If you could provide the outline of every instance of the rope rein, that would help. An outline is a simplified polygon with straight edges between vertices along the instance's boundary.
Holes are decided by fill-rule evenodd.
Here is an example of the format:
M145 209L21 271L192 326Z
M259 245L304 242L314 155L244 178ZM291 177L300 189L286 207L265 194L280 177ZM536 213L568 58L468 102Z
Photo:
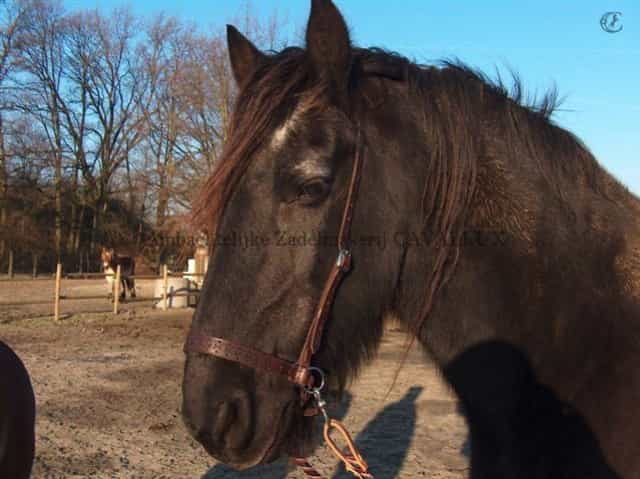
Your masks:
M374 479L374 476L369 472L367 463L356 447L349 433L341 422L330 418L330 422L325 423L323 433L325 442L336 457L343 463L345 470L358 479ZM292 458L292 463L301 469L307 478L314 479L326 479L313 466L306 458ZM343 437L348 446L344 450L340 450L330 435L332 429L337 430Z
M315 399L318 408L324 417L323 436L326 444L334 455L338 459L343 463L345 470L358 479L374 479L374 476L369 472L367 463L358 449L349 433L345 427L340 421L330 418L326 409L326 402L322 397L320 392L324 384L324 378L318 388L309 388L308 391ZM291 462L302 470L306 477L310 479L325 479L310 463L306 458L292 458ZM337 431L342 437L347 446L343 450L339 447L331 436L333 430Z

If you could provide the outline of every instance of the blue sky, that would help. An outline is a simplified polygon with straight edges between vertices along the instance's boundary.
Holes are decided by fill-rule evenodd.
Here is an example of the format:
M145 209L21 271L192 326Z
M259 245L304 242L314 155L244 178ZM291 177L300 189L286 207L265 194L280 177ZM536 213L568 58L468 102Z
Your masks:
M397 51L421 62L428 62L453 55L492 74L497 66L503 73L510 66L519 72L529 93L542 92L555 84L566 100L554 120L580 137L603 165L634 192L640 195L640 2L636 0L604 0L560 1L542 0L534 2L485 0L481 1L404 0L400 1L366 0L335 0L351 27L353 40L360 46L380 46ZM195 23L203 29L220 28L243 10L246 0L136 0L132 2L112 0L64 0L68 10L99 7L106 10L119 5L130 5L137 14L150 15L163 11ZM254 0L252 4L259 17L266 18L277 11L279 17L286 20L287 36L293 44L307 19L310 1L306 0ZM598 21L606 11L620 11L623 31L613 34L603 32Z

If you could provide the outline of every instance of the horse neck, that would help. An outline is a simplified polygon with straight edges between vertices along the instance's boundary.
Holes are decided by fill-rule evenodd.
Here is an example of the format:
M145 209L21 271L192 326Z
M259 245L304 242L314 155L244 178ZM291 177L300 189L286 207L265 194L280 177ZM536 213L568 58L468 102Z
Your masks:
M395 293L398 298L396 314L417 335L426 347L428 341L422 337L423 325L428 322L442 290L454 273L460 252L460 245L467 220L472 210L477 181L479 139L474 128L472 104L456 104L456 99L444 98L446 92L420 90L409 86L409 96L403 87L395 86L399 91L395 92L393 83L390 87L394 101L385 102L382 124L377 126L377 131L384 131L391 124L397 125L389 131L399 131L402 139L392 147L399 154L395 160L379 157L377 161L397 167L396 176L405 180L394 183L404 189L405 213L409 230L431 243L425 248L415 245L409 246L403 256L400 282L402 290ZM387 146L377 149L385 152ZM413 141L406 141L412 135Z
M475 102L469 113L476 116L465 126L473 139L473 150L478 162L472 205L464 222L465 229L500 233L502 240L494 247L461 248L455 270L446 288L440 288L435 308L426 320L419 339L444 365L471 345L499 339L514 345L531 359L537 373L569 398L588 378L589 368L585 367L581 374L574 374L580 361L595 368L609 368L612 356L601 352L615 347L626 360L638 350L621 346L614 337L603 337L596 332L608 324L620 334L625 327L629 337L638 338L637 320L640 310L640 203L600 166L589 152L568 132L516 105L510 106L512 118L499 115L481 102ZM572 351L571 362L557 356ZM592 311L609 311L603 318Z
M561 258L572 254L573 247L567 239L573 237L595 265L598 252L591 249L575 227L590 212L595 212L615 235L624 234L619 230L621 222L606 219L612 214L637 223L630 214L620 213L616 208L631 211L630 195L598 165L591 155L570 134L512 102L503 101L495 112L496 98L486 95L470 101L459 97L443 99L448 91L432 91L424 111L415 116L425 118L424 148L432 154L425 163L428 172L417 181L424 181L424 225L443 237L453 234L453 244L441 257L448 267L439 269L433 258L443 251L409 252L405 269L410 283L423 285L405 296L404 317L409 324L427 324L420 337L424 345L445 361L473 342L489 338L497 332L516 341L529 341L519 322L511 322L511 332L505 324L494 324L495 318L505 318L505 305L483 303L483 297L494 297L501 284L492 285L482 294L471 294L485 289L491 280L502 281L510 275L518 276L510 264L532 269L530 274L553 277L554 271L541 271L538 262L543 256ZM502 243L498 248L470 251L465 244L460 248L455 243L456 234L464 230L494 232ZM454 333L458 338L455 345L430 344L428 330L434 336L448 335L457 323L452 318L459 314L477 316L477 324L469 326L470 334ZM452 290L476 303L470 310L462 312L451 296ZM629 254L627 264L640 264L638 248ZM597 244L606 244L612 240L604 237L593 238ZM470 89L483 86L470 80ZM531 308L545 310L542 305L531 304ZM481 319L482 311L494 316ZM489 272L488 280L482 278L482 271ZM529 289L536 286L523 284L522 288ZM449 293L441 294L445 286ZM552 244L541 244L547 239ZM604 199L608 206L601 207Z
M607 438L611 422L607 417L615 412L621 424L630 423L629 431L637 431L640 424L628 415L640 398L640 380L632 374L640 358L639 338L640 298L640 203L597 165L594 158L568 133L516 106L495 111L484 101L475 101L455 130L450 123L460 118L443 108L431 115L426 110L427 125L435 134L425 135L424 151L472 151L477 162L474 189L466 191L471 206L462 218L465 229L501 233L501 242L493 246L468 245L461 247L453 274L437 289L432 308L423 320L421 314L433 266L433 252L413 245L404 252L397 313L441 366L444 374L462 398L483 398L486 391L502 391L506 397L516 391L553 391L554 402L573 404L602 438ZM426 212L425 219L440 221L450 181L443 181L454 166L450 157L442 156L424 162L427 173L416 174L414 181L432 188L435 206ZM386 115L396 123L404 138L409 128L400 115ZM399 164L413 152L406 150L396 159Z

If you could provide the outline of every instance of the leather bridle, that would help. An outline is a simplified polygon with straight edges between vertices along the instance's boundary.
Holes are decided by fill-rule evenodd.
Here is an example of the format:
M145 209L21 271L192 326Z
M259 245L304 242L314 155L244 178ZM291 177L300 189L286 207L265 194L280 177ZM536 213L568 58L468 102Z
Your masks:
M297 360L294 362L221 338L209 336L192 328L184 347L185 352L193 352L225 359L259 371L284 376L291 382L300 387L301 397L304 403L313 390L322 387L316 382L324 383L324 374L319 368L312 366L312 359L319 349L325 325L338 288L343 277L351 269L352 257L349 247L350 229L363 166L360 128L358 128L355 154L347 196L342 216L337 243L338 254L335 262L326 280L303 345Z

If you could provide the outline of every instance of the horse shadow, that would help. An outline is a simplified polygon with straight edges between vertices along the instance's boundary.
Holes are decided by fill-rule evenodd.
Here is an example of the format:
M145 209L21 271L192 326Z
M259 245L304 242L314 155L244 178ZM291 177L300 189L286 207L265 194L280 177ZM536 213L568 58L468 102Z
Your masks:
M559 398L553 390L539 380L527 356L511 344L500 341L487 341L470 347L451 361L444 371L447 378L462 398L460 412L465 413L470 432L460 450L471 462L472 476L493 477L534 477L523 471L536 471L535 477L569 477L621 479L608 462L595 434L584 417L570 404Z
M410 448L417 419L416 402L424 387L415 386L410 388L400 400L388 405L374 417L356 437L355 442L358 448L369 465L369 470L375 475L376 479L389 479L398 478L401 469ZM332 479L352 479L351 475L340 465L338 471L334 474Z
M254 467L244 471L238 471L222 464L217 464L206 473L201 479L224 479L233 478L256 479L260 478L279 479L286 479L290 471L290 466L287 458L283 458L273 463ZM333 401L329 400L329 412L332 417L340 420L345 417L349 409L352 399L352 395L348 392L344 392L340 401Z

